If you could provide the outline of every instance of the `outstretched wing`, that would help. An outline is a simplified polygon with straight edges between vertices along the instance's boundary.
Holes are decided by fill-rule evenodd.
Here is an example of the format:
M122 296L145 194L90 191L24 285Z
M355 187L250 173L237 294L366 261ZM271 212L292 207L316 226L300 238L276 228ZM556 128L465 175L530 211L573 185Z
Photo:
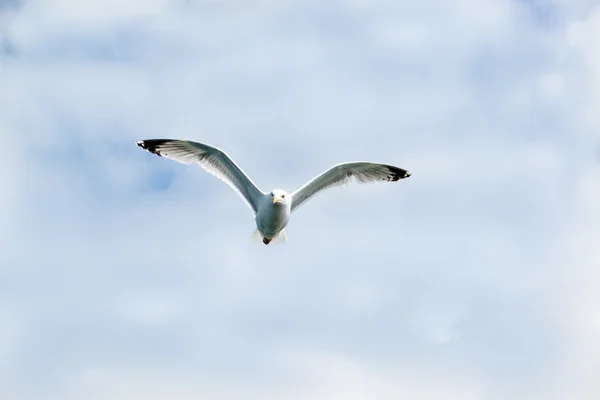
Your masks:
M317 193L328 188L342 185L350 181L353 177L360 183L364 183L380 181L390 181L394 182L408 177L412 174L401 168L384 164L369 162L349 162L336 165L307 183L292 194L292 200L291 209L292 211L298 207Z
M226 183L236 191L246 202L256 215L257 212L259 200L264 194L235 163L226 153L219 149L208 145L192 141L168 139L152 139L135 142L138 146L146 150L159 156L187 164L196 163L208 172L214 175Z

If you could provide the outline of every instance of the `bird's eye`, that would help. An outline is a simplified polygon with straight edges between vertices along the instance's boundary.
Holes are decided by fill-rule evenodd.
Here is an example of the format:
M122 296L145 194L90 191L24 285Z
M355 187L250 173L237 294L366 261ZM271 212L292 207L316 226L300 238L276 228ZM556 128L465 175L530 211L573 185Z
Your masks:
M280 197L285 198L285 194L284 194Z
M274 195L274 193L271 193L272 198Z

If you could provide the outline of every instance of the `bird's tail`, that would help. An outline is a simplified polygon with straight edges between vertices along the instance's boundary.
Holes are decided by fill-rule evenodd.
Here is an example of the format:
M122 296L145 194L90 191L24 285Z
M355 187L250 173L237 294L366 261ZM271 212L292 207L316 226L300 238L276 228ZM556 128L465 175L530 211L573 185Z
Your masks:
M249 239L250 242L261 242L262 240L262 236L258 230L259 229L255 229L255 230L252 234Z
M285 231L285 229L283 229L274 237L273 242L279 244L283 244L288 241L287 235Z
M273 238L272 243L275 243L282 244L288 241L287 235L285 229L281 231ZM262 236L260 232L256 229L249 238L250 242L262 242L263 237Z

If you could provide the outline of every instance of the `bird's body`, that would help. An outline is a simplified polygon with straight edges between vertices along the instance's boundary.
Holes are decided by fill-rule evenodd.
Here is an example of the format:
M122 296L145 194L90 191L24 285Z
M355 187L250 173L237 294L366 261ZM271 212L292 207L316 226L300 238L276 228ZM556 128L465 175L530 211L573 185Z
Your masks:
M254 213L257 230L261 236L264 244L268 244L274 239L284 234L292 212L311 197L322 190L346 183L353 177L360 182L389 181L396 181L406 178L411 175L408 171L391 165L369 162L350 162L336 165L307 183L293 193L288 193L281 189L276 189L270 192L262 192L233 161L230 157L217 148L204 144L190 141L169 139L153 139L136 142L138 146L162 157L169 158L186 164L196 163L228 184L243 198Z
M266 195L260 200L258 211L255 218L257 229L263 238L263 242L270 241L277 236L287 226L291 212L291 203L285 200L288 195L284 190L273 190L273 196Z

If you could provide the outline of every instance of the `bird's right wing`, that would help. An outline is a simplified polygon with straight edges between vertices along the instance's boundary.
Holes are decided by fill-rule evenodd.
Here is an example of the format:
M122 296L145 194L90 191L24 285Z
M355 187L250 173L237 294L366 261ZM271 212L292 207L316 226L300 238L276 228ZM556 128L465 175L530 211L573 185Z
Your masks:
M397 181L408 177L412 174L401 168L384 164L369 162L349 162L336 165L307 183L292 194L292 198L291 211L293 211L306 201L319 192L332 187L342 185L350 181L353 177L360 183L364 183L380 181Z
M265 195L235 163L226 153L219 149L208 145L192 141L168 139L151 139L135 142L138 146L156 155L186 164L196 163L205 170L225 182L237 192L246 202L256 215L260 198Z

